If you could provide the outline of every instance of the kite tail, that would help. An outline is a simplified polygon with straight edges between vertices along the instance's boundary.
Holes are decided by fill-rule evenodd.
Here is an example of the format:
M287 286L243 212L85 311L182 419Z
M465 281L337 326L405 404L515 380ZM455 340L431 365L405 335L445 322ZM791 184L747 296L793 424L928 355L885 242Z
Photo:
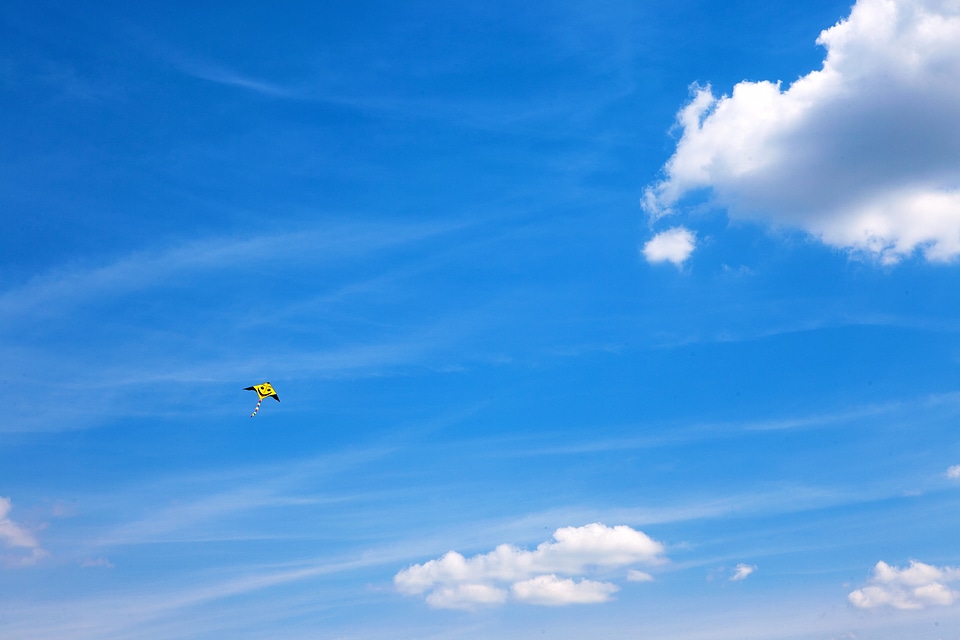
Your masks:
M259 410L262 402L264 398L260 398L256 406L254 411L252 412L250 416L251 418L255 416Z

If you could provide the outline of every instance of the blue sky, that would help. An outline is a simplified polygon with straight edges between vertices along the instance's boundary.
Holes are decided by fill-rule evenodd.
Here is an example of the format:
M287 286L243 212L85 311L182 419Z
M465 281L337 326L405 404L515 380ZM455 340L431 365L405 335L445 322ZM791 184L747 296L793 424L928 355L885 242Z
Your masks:
M0 235L0 377L7 389L0 427L0 637L13 639L504 638L837 639L960 638L960 470L958 365L960 228L960 10L949 0L766 2L610 2L593 3L292 3L280 5L9 2L0 9L0 207L6 232ZM280 394L250 419L257 398L243 388L268 380Z

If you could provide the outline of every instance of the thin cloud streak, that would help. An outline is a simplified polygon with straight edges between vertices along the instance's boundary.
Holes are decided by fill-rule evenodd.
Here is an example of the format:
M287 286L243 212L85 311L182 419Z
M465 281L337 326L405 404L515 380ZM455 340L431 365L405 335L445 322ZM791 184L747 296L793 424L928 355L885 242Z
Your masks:
M384 94L382 86L366 87L327 80L332 75L337 75L331 69L319 68L306 73L297 81L284 84L257 77L203 57L185 53L142 33L138 36L165 62L184 75L267 98L329 105L392 118L439 121L455 126L488 132L539 135L554 139L562 128L537 126L541 122L568 119L573 112L581 119L597 117L611 104L630 96L634 90L630 84L616 87L608 93L598 96L598 91L580 91L560 101L532 96L518 98L510 95L502 96L495 107L491 108L486 101L472 100L465 96L448 98L438 95L429 98L422 95ZM589 138L612 146L621 146L625 144L621 138L606 136L602 139ZM567 106L573 100L581 106L573 111ZM361 78L368 74L356 74Z
M745 437L752 433L833 428L853 422L900 412L945 405L960 406L960 392L926 396L909 400L867 405L840 412L752 421L699 424L677 428L657 424L657 430L661 435L592 440L563 446L523 449L517 444L513 450L497 454L520 457L555 456L575 455L666 447L713 440ZM871 428L876 425L870 424L862 428Z
M196 241L164 250L133 253L102 266L61 268L36 277L27 283L0 293L0 317L15 317L96 297L124 294L162 285L175 275L227 269L254 261L278 264L305 260L326 262L353 258L390 247L425 239L464 227L458 223L406 225L368 223L344 224L340 223L324 228L277 234L258 234L254 237L241 239L234 236Z
M269 97L284 98L298 98L297 94L294 90L269 82L253 78L210 63L198 63L194 65L185 65L180 69L188 75L217 84L243 89Z
M63 362L41 352L26 358L24 353L9 362L21 360L28 371L42 369L38 366L49 360L47 379L39 379L21 394L18 403L7 410L8 419L0 427L0 433L76 430L124 416L164 415L173 416L207 411L202 407L184 407L156 387L168 383L218 385L267 370L276 372L275 379L296 379L304 376L324 380L375 378L411 367L426 370L448 370L452 365L444 355L468 329L448 317L406 334L313 350L274 348L267 354L241 357L231 354L225 357L212 356L190 365L184 365L162 353L151 352L135 363L121 362L91 366L81 362ZM460 355L456 362L469 359L470 355ZM56 402L45 400L55 393Z
M14 638L70 637L78 640L129 637L129 633L163 621L178 618L192 607L316 578L394 563L401 560L389 552L369 553L321 560L282 570L266 570L262 568L251 570L235 569L232 577L217 581L209 581L201 586L186 590L179 586L162 587L150 593L140 590L133 596L128 589L121 592L48 604L26 603L8 603L0 624L0 630L7 629L7 634L28 629L29 635L13 635Z
M272 465L260 465L201 474L193 473L169 477L112 495L102 496L77 496L75 500L89 511L99 513L139 514L109 528L105 533L93 534L83 546L82 553L94 555L114 547L199 540L271 537L247 531L237 532L235 521L217 528L229 516L251 515L270 509L345 505L366 502L380 494L327 493L315 483L374 465L396 451L392 448L375 446L365 449L349 450ZM156 507L167 502L170 495L177 495L189 487L194 499L165 507ZM306 485L315 487L308 493L299 488ZM204 529L202 524L214 527Z

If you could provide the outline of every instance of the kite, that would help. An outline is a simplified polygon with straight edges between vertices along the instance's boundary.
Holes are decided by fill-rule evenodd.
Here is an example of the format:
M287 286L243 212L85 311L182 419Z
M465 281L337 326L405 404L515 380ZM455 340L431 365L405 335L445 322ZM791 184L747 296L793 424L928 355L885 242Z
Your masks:
M251 418L255 416L259 410L263 399L267 397L272 397L279 402L280 400L277 394L269 382L266 382L261 384L245 388L244 390L254 390L258 395L258 402L255 409L250 416Z

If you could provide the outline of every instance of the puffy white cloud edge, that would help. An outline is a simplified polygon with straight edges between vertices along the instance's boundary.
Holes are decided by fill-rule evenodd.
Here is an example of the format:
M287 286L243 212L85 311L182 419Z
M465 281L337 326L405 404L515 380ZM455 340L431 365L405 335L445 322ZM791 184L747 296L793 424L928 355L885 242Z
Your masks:
M620 588L612 583L587 579L584 575L593 570L613 570L640 563L654 565L665 562L663 544L626 525L607 526L598 522L578 527L564 527L556 530L551 541L544 542L531 551L508 544L499 545L493 551L468 558L453 550L437 559L403 569L394 576L394 584L398 591L407 595L426 594L425 601L430 607L472 609L477 607L502 604L508 601L547 606L600 603L608 601ZM650 581L652 576L632 569L626 579L633 581Z
M651 264L669 262L679 267L690 257L696 246L696 238L694 233L683 227L676 227L657 234L643 246L642 252L646 260Z
M655 219L672 213L684 195L706 188L731 217L802 229L832 246L870 255L890 264L918 251L929 261L953 261L960 253L960 82L960 3L955 0L857 0L848 17L820 34L817 43L827 48L822 68L804 75L784 90L779 82L740 82L729 95L716 97L709 87L695 87L692 101L678 113L678 126L682 133L675 152L664 166L664 179L645 190L644 209Z
M7 563L19 565L26 565L34 563L49 554L40 545L36 538L22 526L10 519L9 514L12 509L11 499L0 496L0 545L15 550L16 554L2 559Z
M954 465L949 467L946 472L946 476L951 479L960 479L960 465Z
M916 561L911 561L909 567L902 569L880 561L875 567L867 586L855 590L848 595L849 602L858 608L869 609L888 607L904 610L922 609L931 606L946 606L954 604L960 597L960 592L950 588L947 584L960 580L960 568L935 566Z
M511 592L514 599L518 601L533 604L552 606L558 606L572 604L586 604L607 602L612 594L619 590L617 586L611 583L581 579L577 581L568 578L562 579L551 573L515 583L511 587Z

